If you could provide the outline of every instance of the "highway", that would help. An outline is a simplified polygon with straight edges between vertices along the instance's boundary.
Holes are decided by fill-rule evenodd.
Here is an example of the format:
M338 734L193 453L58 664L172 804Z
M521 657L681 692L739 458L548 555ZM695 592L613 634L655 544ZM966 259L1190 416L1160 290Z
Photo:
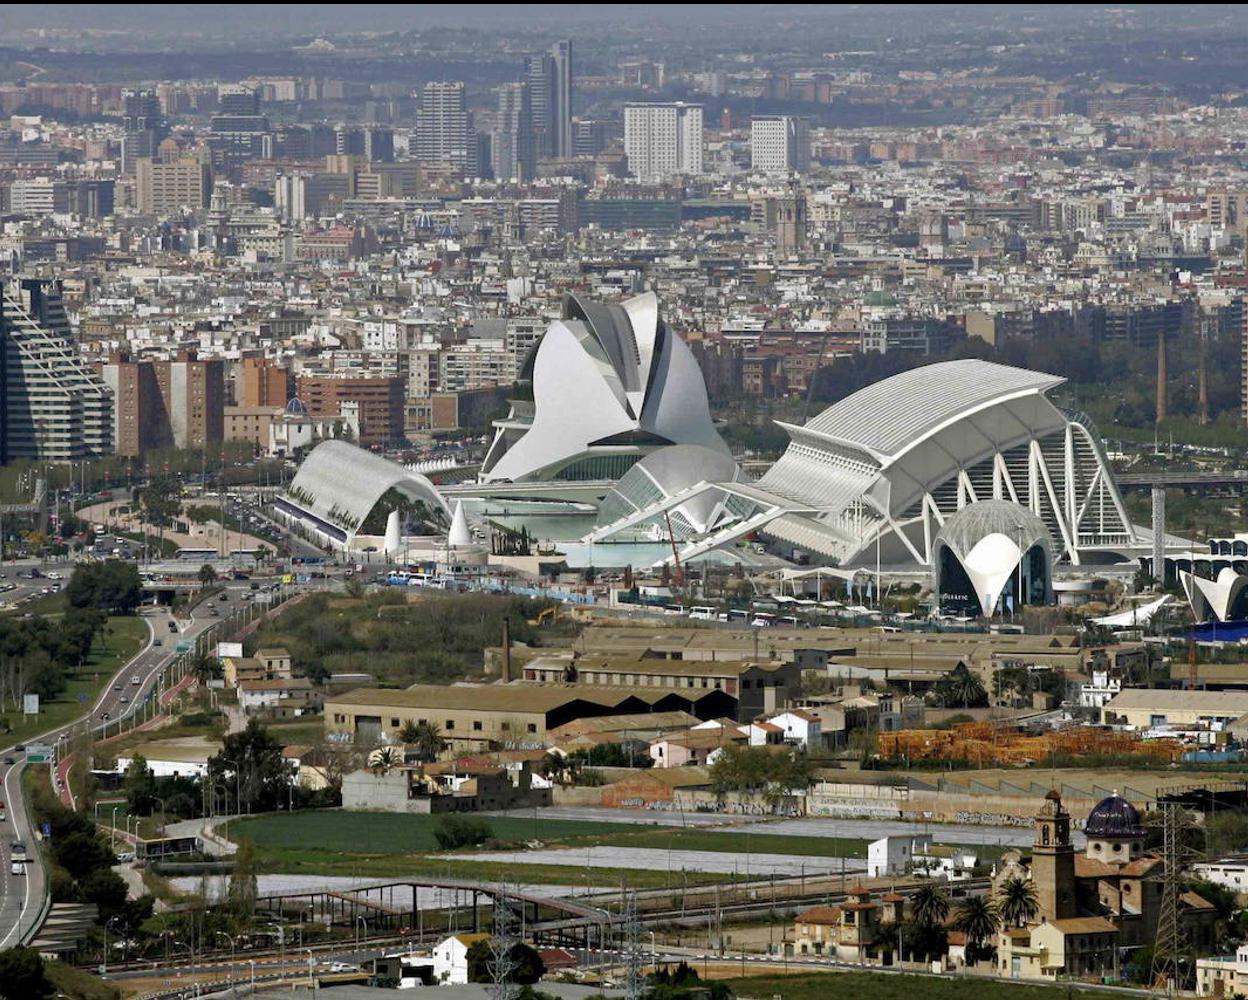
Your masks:
M144 698L149 695L154 702L161 694L164 670L176 659L178 640L194 640L221 622L249 598L249 583L239 582L226 586L227 601L222 602L215 596L198 607L187 621L176 621L165 608L153 609L143 616L148 626L148 637L142 649L107 682L88 712L70 724L49 731L26 742L56 746L90 730L102 738L120 729L119 722L141 711L156 711ZM9 816L0 829L0 950L20 943L40 917L45 893L46 880L31 822L21 794L21 775L26 763L25 746L11 745L0 750L0 777ZM12 843L18 839L25 844L27 857L33 860L24 866L26 875L12 875ZM210 615L210 607L217 609L217 616Z

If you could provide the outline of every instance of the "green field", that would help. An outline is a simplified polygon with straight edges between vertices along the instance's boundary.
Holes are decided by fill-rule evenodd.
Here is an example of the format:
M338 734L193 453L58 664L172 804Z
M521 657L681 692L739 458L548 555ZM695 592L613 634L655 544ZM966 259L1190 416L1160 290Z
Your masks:
M114 617L109 619L105 635L97 638L91 658L81 667L70 673L68 686L54 701L42 702L38 716L27 717L17 712L0 713L0 726L11 727L5 738L10 742L21 742L68 723L85 713L118 669L139 651L148 636L146 624L139 617Z
M432 816L328 810L271 815L234 821L227 825L226 833L233 840L250 839L257 849L314 847L320 851L371 854L401 854L439 850L433 833L439 817ZM636 831L636 825L546 819L539 817L485 817L497 839L507 841L541 840L545 842Z
M1024 985L1017 982L965 976L952 977L860 972L835 972L738 978L725 981L736 997L745 1000L857 1000L865 996L875 1000L912 1000L915 996L927 1000L1052 1000L1067 995L1072 984ZM1107 1000L1121 994L1100 990L1083 990L1076 983L1074 988L1081 1000Z

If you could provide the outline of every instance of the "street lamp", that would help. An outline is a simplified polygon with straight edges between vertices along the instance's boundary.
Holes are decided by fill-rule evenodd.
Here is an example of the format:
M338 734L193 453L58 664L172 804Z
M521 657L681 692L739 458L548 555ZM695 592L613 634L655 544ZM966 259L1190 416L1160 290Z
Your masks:
M108 947L108 928L116 921L120 919L120 915L115 915L107 919L104 925L103 948L103 954L101 968L101 975L107 974Z
M234 967L236 938L228 933L221 931L214 932L216 937L225 936L230 943L231 955L231 964L228 982L232 985L234 978Z
M110 847L111 848L115 849L116 825L116 816L119 806L114 806L112 810L111 832Z

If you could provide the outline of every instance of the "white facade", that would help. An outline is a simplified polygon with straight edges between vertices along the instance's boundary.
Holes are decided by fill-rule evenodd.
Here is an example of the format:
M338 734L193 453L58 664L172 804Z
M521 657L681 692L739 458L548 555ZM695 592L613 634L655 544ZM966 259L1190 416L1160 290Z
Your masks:
M1204 996L1232 997L1243 994L1248 987L1248 945L1239 945L1235 956L1222 956L1196 959L1197 980L1196 985L1196 995Z
M784 742L798 745L805 749L822 747L823 738L820 719L810 713L800 710L793 710L769 717L766 721L782 729Z
M457 984L466 984L468 980L468 972L466 956L469 948L477 939L485 939L488 935L478 934L459 934L445 938L434 947L432 954L434 978L438 983Z
M809 169L810 149L809 120L801 117L787 116L769 116L751 119L751 168L756 171L772 173L801 173Z
M1234 568L1228 566L1222 568L1214 580L1205 579L1185 570L1179 570L1179 577L1190 606L1197 621L1224 621L1240 617L1244 605L1241 599L1248 588L1248 574L1238 574Z
M1080 686L1079 699L1079 707L1100 709L1122 690L1121 679L1111 675L1109 671L1104 669L1099 669L1092 672L1092 678L1090 682L1086 682Z
M640 458L669 443L697 445L728 455L728 450L713 425L701 372L688 346L659 320L657 296L650 292L618 303L601 303L569 297L563 319L552 322L519 375L532 384L532 401L516 400L507 418L495 422L496 433L481 469L481 481L619 480Z
M641 180L649 182L663 181L682 174L697 175L703 171L703 106L678 103L667 104L630 104L625 107L625 149L631 174Z
M1240 893L1248 892L1248 857L1238 856L1211 861L1192 864L1193 873L1198 877Z
M867 877L874 878L908 874L911 870L914 852L921 849L925 850L931 843L930 835L918 836L886 836L868 844Z

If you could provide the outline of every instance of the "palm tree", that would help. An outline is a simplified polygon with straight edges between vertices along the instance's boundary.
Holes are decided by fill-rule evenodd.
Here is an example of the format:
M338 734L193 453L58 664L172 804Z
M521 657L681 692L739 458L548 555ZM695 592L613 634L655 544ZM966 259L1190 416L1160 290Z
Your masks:
M993 936L996 932L999 920L995 905L987 895L968 896L960 901L955 912L954 928L966 935L969 945L967 955L968 961L977 961L979 956L983 951L984 942Z
M413 744L420 738L420 729L418 723L408 719L400 729L398 733L398 737L401 742L405 744Z
M415 747L415 755L418 761L424 763L431 763L437 760L446 748L448 742L442 737L437 725L422 719L415 727L414 739L409 742Z
M1035 917L1038 911L1038 902L1035 889L1031 881L1018 877L1011 877L1003 882L998 890L998 908L1001 919L1008 925L1022 928Z
M216 657L209 654L201 654L196 657L191 668L198 684L206 685L209 680L221 676L222 670L220 662Z
M201 589L205 589L217 580L217 573L212 565L205 563L201 567L198 573L198 578L201 584Z
M911 912L915 921L922 925L929 926L943 923L949 912L949 900L946 894L938 887L934 885L925 885L920 888L911 896L910 901Z

